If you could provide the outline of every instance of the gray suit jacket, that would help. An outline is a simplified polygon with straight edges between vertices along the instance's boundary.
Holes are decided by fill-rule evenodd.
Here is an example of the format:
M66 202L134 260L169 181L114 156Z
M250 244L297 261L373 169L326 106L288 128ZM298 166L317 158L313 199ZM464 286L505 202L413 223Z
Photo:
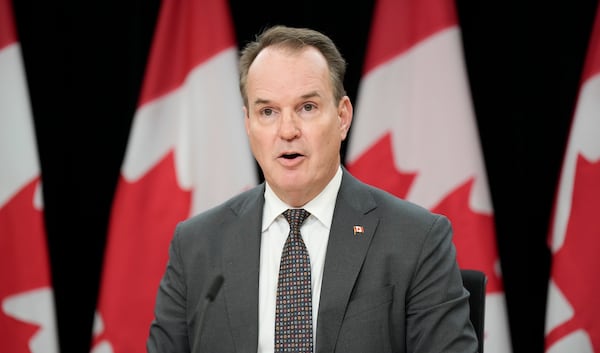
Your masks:
M353 353L387 352L428 353L477 352L477 339L469 319L468 293L463 287L452 241L452 228L446 218L360 182L345 170L337 198L327 250L319 307L315 353ZM259 256L264 188L262 184L229 200L223 204L180 223L177 227L169 250L169 261L156 298L155 318L151 326L147 347L149 353L225 352L252 353L257 352L258 330ZM224 276L224 283L214 301L207 306L201 321L206 294L212 281L220 274ZM361 224L365 233L355 235L352 228Z

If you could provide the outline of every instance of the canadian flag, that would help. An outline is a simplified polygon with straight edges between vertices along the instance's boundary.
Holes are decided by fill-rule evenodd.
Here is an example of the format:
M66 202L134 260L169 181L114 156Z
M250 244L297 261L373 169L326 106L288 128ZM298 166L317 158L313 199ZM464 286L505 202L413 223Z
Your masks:
M547 301L545 346L548 353L574 352L581 353L600 352L600 306L597 299L600 292L600 117L600 4L598 4L580 87L560 176L550 228L549 243L552 255L551 269Z
M46 233L43 215L42 183L33 120L19 42L17 36L11 0L0 0L0 164L2 170L0 177L0 342L2 352L21 353L54 353L59 351L56 320Z
M161 277L166 267L169 245L176 223L209 208L258 183L257 175L244 130L242 102L238 87L238 52L227 0L179 0L162 2L138 108L135 114L111 214L97 310L94 323L92 353L141 353L146 351L146 341L153 315L155 297Z
M454 0L378 0L375 4L374 14L362 79L358 91L355 116L346 156L346 164L349 171L367 183L380 187L400 197L421 205L437 213L445 214L452 222L459 267L480 270L486 273L488 280L486 296L485 331L484 349L489 353L510 352L512 348L496 239L493 211L474 112L472 105L462 51L461 38Z

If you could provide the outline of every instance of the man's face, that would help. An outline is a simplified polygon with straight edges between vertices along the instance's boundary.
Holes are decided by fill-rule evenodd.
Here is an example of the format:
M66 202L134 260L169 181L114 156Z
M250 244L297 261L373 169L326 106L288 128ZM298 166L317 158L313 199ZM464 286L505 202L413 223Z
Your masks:
M302 206L319 194L335 174L340 163L340 152L341 142L346 138L352 117L352 106L348 97L344 97L339 103L334 100L328 66L325 59L317 49L309 47L297 52L275 47L269 47L260 52L250 67L247 80L248 107L244 107L246 129L252 151L263 172L265 179L283 201L295 207Z

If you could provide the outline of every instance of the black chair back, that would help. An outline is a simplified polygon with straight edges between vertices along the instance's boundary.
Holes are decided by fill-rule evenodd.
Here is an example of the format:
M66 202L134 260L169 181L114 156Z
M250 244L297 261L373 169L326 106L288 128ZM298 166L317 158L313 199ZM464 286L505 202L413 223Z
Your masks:
M469 301L470 311L470 319L474 327L479 343L479 353L483 353L485 313L487 277L484 272L478 270L466 269L461 269L461 273L463 281L463 285L470 293Z

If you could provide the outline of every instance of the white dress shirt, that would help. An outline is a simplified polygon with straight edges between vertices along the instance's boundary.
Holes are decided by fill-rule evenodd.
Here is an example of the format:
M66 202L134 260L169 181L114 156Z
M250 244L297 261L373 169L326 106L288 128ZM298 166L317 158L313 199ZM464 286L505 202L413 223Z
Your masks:
M274 353L274 340L276 295L280 260L283 248L289 232L289 225L282 214L286 209L293 208L279 199L266 182L265 195L265 202L263 212L260 257L259 282L259 302L258 353ZM316 328L321 286L327 245L336 200L342 177L342 170L340 165L336 174L321 193L303 207L311 214L303 223L301 227L301 234L309 254L311 269L313 335L313 347L316 347Z

